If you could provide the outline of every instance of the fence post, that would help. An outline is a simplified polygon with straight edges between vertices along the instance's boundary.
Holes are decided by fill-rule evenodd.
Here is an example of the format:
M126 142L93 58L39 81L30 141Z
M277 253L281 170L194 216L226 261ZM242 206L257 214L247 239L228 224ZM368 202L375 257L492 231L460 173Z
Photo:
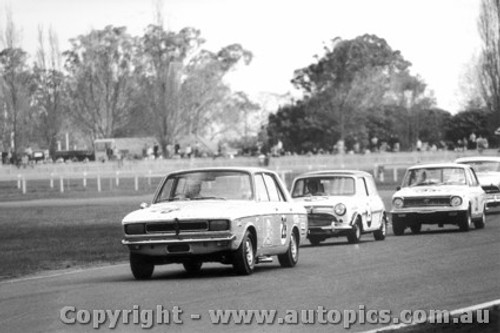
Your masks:
M138 178L137 174L135 174L134 179L134 187L135 191L138 191Z
M26 194L26 181L25 177L22 177L22 193L25 194Z
M62 174L60 177L60 192L63 193L64 191L64 180Z
M373 176L376 178L378 178L378 164L375 164L374 167L373 172Z
M86 188L87 186L87 173L85 170L83 173L83 187Z
M394 182L397 182L397 169L398 168L394 167L393 172L393 178Z
M100 174L97 174L97 188L98 192L101 192L101 179Z
M116 185L118 188L119 184L119 178L120 172L118 169L116 172Z
M148 185L151 186L151 180L152 174L152 170L150 169L148 173Z
M50 188L52 188L53 190L54 186L54 174L52 171L50 174Z

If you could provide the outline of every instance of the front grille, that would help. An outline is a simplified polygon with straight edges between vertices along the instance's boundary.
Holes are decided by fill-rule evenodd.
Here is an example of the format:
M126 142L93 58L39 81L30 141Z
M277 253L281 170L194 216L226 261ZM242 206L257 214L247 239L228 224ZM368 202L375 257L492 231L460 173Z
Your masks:
M488 194L495 193L500 193L500 188L498 186L492 185L484 185L486 186L482 186L483 190Z
M333 222L337 222L337 220L334 216L326 214L309 214L308 217L308 222L310 227L317 227L330 226Z
M404 207L418 207L439 206L450 206L451 197L447 196L445 197L423 197L405 198L404 201Z
M174 221L170 221L168 222L156 223L152 223L146 224L146 232L151 233L162 232L166 232L166 233L170 232L174 233L178 230L179 231L204 231L208 230L208 221L178 221L178 224Z

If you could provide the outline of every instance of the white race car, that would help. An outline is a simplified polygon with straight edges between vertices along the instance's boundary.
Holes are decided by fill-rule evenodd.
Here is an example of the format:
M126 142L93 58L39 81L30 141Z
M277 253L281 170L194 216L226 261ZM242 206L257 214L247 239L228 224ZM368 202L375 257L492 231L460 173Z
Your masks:
M155 265L174 263L183 264L186 271L193 273L200 270L203 262L213 261L233 265L238 274L251 274L257 262L272 262L272 256L277 256L280 264L285 267L294 267L298 261L300 243L305 240L307 231L307 213L303 206L294 203L284 185L275 172L257 168L207 168L175 172L167 175L157 189L151 205L143 204L143 209L132 212L123 219L124 237L122 242L130 251L130 262L132 273L136 279L146 279L152 276Z
M467 164L473 167L480 183L486 194L486 207L487 211L491 210L492 208L500 206L500 157L492 156L477 156L473 157L464 157L458 159L454 162L462 164Z
M391 211L393 231L395 235L402 235L408 226L413 233L419 233L423 224L436 224L441 227L445 224L451 224L458 225L461 231L468 231L473 223L476 229L485 228L485 215L486 195L479 182L474 170L466 164L442 163L440 164L420 164L408 168L403 179L402 184L392 198L392 207Z
M369 173L355 170L333 170L327 171L312 172L301 175L294 179L292 186L292 198L297 202L302 204L308 210L309 228L308 239L312 245L316 245L328 238L346 236L349 243L357 243L363 233L373 233L376 240L384 240L386 233L386 224L387 220L384 203L378 194L373 178Z

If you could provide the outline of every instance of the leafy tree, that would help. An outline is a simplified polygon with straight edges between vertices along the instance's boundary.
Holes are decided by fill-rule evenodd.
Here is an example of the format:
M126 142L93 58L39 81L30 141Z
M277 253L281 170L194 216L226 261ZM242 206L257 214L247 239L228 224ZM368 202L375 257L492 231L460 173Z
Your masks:
M292 81L296 86L303 89L308 96L325 95L328 102L327 113L339 120L337 130L343 140L346 136L347 130L357 123L357 113L380 104L385 93L389 88L391 76L408 68L410 64L401 55L399 51L393 51L386 41L374 35L367 34L351 40L333 39L331 48L325 48L325 55L315 63L303 69L297 70Z
M49 154L53 157L57 147L57 140L62 128L67 102L65 99L66 95L64 90L65 78L62 72L62 58L59 52L57 38L53 31L49 29L49 50L46 49L44 37L43 29L39 27L39 44L36 61L33 71L33 77L34 103L38 118L35 125L40 137L40 143L42 146L49 147Z
M118 27L108 26L101 30L92 30L88 35L81 35L71 41L72 49L63 53L66 57L65 68L69 74L68 91L73 102L70 113L77 125L94 138L103 137L113 137L117 130L124 126L128 121L130 112L134 102L134 83L132 77L132 59L135 53L135 41L126 31L126 27Z
M478 137L480 135L489 139L490 141L492 138L492 133L489 129L489 123L491 120L492 113L489 111L481 109L470 109L472 110L463 111L458 113L451 118L446 133L446 138L455 144L459 139L468 138L473 131Z
M500 1L496 0L482 0L481 4L479 22L479 31L483 44L479 66L479 71L478 75L481 89L481 93L487 107L493 114L494 121L490 127L490 131L499 126L500 126L500 27Z

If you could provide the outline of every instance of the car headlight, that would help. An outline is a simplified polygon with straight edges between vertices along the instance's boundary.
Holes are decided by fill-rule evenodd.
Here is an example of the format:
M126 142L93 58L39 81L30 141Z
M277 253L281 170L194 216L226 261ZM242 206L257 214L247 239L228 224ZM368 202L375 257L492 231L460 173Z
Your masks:
M346 212L346 206L344 204L340 203L334 207L334 213L340 216L344 215Z
M140 234L144 234L145 232L145 225L142 223L136 223L132 224L129 224L125 225L125 233L131 235Z
M212 220L210 221L209 222L209 230L212 231L222 231L229 230L229 225L230 225L228 220Z
M393 204L394 208L400 209L401 208L404 206L404 200L401 198L396 198L394 199L393 200Z
M461 205L463 201L461 197L457 196L453 196L450 201L452 207L453 206L457 206Z

